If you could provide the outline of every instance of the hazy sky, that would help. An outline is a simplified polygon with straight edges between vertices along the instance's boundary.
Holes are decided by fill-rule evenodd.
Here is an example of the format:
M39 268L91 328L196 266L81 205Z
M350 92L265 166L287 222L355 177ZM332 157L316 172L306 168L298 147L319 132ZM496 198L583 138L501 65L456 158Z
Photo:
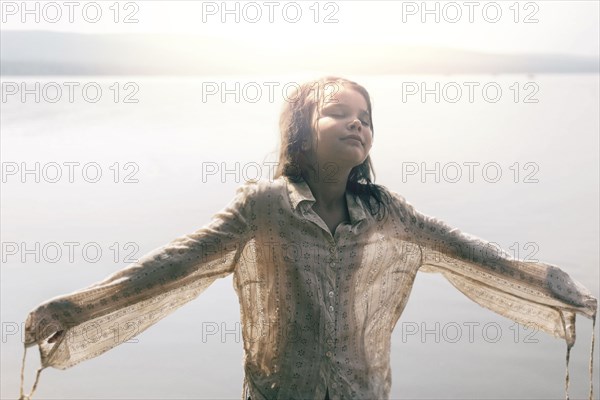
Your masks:
M304 1L292 2L268 1L246 2L228 1L227 6L233 13L223 14L222 2L167 1L120 1L117 15L114 1L80 2L71 10L73 22L69 22L69 8L62 2L30 2L26 5L34 13L24 15L21 1L2 1L2 29L37 29L94 33L136 32L141 33L183 33L232 38L249 41L266 41L284 46L322 42L357 43L357 58L365 46L386 42L413 45L443 46L493 52L542 53L546 52L598 56L600 45L599 18L600 10L598 1L510 1L428 1L425 5L420 1L348 1L326 2ZM127 16L139 22L123 23ZM85 6L88 20L97 22L87 22L82 15ZM424 15L424 7L434 12ZM34 21L38 12L40 21ZM102 14L96 18L98 8ZM37 11L34 3L39 3Z

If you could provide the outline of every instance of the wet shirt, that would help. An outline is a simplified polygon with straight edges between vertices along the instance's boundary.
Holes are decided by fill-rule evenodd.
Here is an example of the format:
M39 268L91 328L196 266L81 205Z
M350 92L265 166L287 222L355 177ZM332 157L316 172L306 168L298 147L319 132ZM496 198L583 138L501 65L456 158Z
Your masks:
M51 299L35 308L26 320L25 347L39 345L43 368L50 366L63 369L99 355L135 336L199 295L215 280L231 274L239 301L244 353L245 376L242 389L242 399L324 399L327 391L330 399L389 399L391 384L390 353L392 332L407 303L417 271L440 273L456 288L478 304L522 324L532 324L551 335L565 339L570 349L575 340L575 314L595 319L597 301L586 288L553 264L519 261L490 243L451 227L444 222L416 211L400 194L383 188L390 197L387 209L373 216L360 198L345 193L350 219L338 225L333 234L312 207L315 199L307 183L282 177L272 181L249 182L239 187L233 200L206 225L195 232L180 237L144 256L135 263L84 289ZM49 344L48 337L59 329L65 333L56 341ZM92 339L86 333L91 325L96 333Z

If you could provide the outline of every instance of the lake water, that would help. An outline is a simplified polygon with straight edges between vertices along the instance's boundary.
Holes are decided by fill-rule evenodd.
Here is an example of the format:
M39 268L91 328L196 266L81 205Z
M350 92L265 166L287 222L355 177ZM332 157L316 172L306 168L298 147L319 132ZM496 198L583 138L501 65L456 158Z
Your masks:
M88 286L171 239L199 228L231 200L236 187L247 177L268 178L277 145L277 122L285 83L302 81L303 76L189 78L107 77L51 77L26 80L29 89L39 82L42 96L37 104L31 94L22 101L17 94L2 100L1 147L3 178L1 201L3 256L1 272L2 365L1 398L17 398L22 351L21 326L28 312L43 300ZM372 154L378 182L400 193L420 211L439 218L460 230L497 243L520 258L537 259L558 265L598 296L599 290L599 77L595 75L468 75L408 76L352 76L370 90L374 106L375 139ZM537 399L564 398L565 342L540 332L531 332L471 302L440 275L418 274L409 302L393 334L391 399ZM240 397L243 373L238 301L229 276L214 283L201 296L137 337L137 343L126 343L97 358L65 371L47 369L42 373L37 399L235 399ZM577 342L571 354L571 398L587 398L591 320L577 317ZM229 90L239 81L241 98L206 94L226 80ZM26 383L29 390L39 358L34 347L28 354ZM421 84L432 90L440 83L439 103L432 94L420 99ZM598 347L595 351L595 397L600 393ZM3 77L3 90L23 81L22 77ZM72 103L68 99L65 82L77 82ZM34 173L19 175L23 168L34 169L39 162L39 183ZM56 85L63 88L62 98L55 103L48 102L56 96ZM95 83L103 90L98 102L93 103ZM218 327L218 334L208 335L206 327ZM468 87L473 87L473 103L468 100ZM123 103L125 94L138 103ZM268 97L268 87L274 87L274 99ZM463 98L452 103L460 88ZM87 100L80 89L87 83Z

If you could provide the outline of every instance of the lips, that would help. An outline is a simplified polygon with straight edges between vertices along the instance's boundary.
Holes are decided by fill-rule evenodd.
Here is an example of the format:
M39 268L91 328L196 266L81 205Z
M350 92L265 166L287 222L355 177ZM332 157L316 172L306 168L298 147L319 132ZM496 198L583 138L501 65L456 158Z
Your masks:
M342 138L342 140L345 140L352 139L356 140L362 144L360 145L364 145L362 140L360 136L356 135L349 135Z

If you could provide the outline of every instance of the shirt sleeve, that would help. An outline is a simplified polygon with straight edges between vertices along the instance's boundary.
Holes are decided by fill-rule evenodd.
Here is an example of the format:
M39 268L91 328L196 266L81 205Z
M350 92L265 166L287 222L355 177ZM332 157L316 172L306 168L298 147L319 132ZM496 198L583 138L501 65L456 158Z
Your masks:
M242 252L254 229L253 221L256 217L253 212L255 183L246 183L238 188L235 196L228 206L213 216L212 221L195 232L177 238L144 256L134 263L98 282L73 293L53 298L39 305L29 313L25 325L25 347L39 345L42 367L68 368L78 363L97 356L132 338L188 302L199 296L212 282L233 272ZM56 341L48 342L50 336L59 331L63 331Z
M549 263L524 261L514 258L496 245L451 227L441 220L420 213L399 194L391 192L394 212L405 227L407 239L416 243L421 251L421 262L420 271L431 273L440 273L456 288L476 303L523 325L530 325L554 336L565 339L570 349L575 341L575 317L577 313L595 319L597 308L597 299L593 297L589 290L557 266Z

